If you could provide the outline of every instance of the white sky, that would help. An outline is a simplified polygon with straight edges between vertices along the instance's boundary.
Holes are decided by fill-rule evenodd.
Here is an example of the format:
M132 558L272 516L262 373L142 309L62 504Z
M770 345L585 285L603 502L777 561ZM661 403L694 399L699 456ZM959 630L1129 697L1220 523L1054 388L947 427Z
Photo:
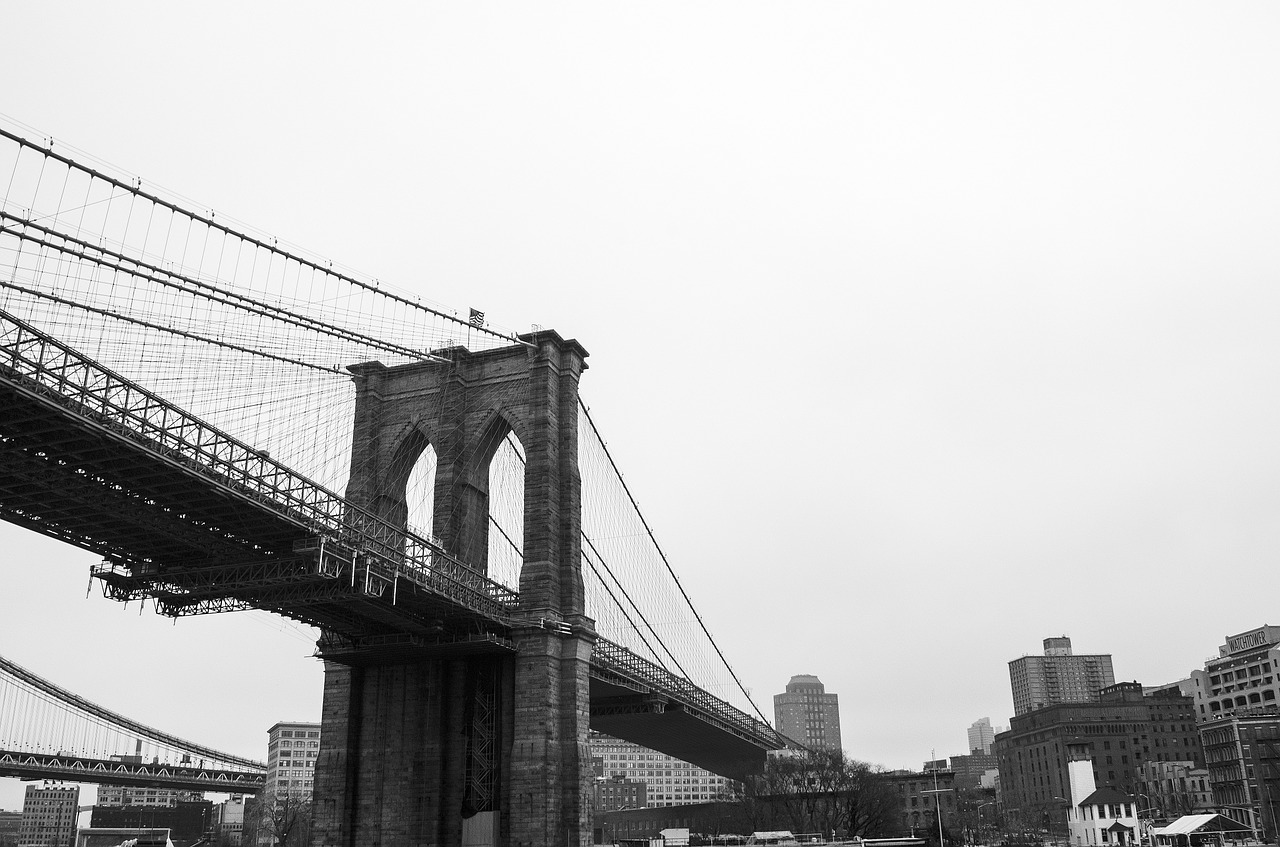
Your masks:
M1280 534L1280 237L1280 7L1266 3L420 3L368 12L350 4L8 3L0 13L1 112L186 196L437 302L481 308L503 327L551 326L592 351L582 390L651 523L730 658L765 710L793 673L816 673L841 699L845 747L855 757L898 768L965 751L965 728L982 715L1003 726L1012 712L1006 662L1065 632L1080 652L1112 652L1118 678L1158 684L1187 675L1230 634L1273 622ZM0 529L0 653L110 709L214 747L262 758L271 723L318 717L321 673L300 630L260 614L169 622L84 594L91 557L4 524ZM21 783L0 779L0 809L21 806Z

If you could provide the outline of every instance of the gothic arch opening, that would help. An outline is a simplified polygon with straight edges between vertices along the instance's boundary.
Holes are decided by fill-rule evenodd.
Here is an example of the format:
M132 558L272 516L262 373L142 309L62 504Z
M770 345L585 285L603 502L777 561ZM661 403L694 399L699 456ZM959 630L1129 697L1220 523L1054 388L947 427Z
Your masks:
M453 531L455 553L464 561L485 572L491 578L517 591L523 560L525 514L524 503L525 471L524 460L525 452L509 421L500 414L495 413L471 447L465 474L465 488L455 498L447 520Z
M389 463L374 505L378 514L398 528L406 528L423 538L432 538L434 531L435 482L437 466L436 450L423 432L415 428L409 431L398 445Z
M516 434L507 427L502 437L494 446L488 465L489 517L488 560L490 577L518 591L521 570L524 560L525 496L525 451Z
M411 532L428 539L434 538L434 510L437 464L437 456L434 446L428 443L418 456L406 478L405 495L407 510L407 527Z

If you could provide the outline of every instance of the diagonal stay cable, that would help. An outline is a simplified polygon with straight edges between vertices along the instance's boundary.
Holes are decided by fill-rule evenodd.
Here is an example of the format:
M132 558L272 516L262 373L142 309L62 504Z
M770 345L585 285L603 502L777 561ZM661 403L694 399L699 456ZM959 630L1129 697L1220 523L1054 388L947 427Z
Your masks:
M616 607L622 612L623 617L633 630L652 656L658 659L658 653L648 641L643 633L611 590L608 583L602 576L589 556L584 553L583 557Z
M640 629L627 611L625 606L619 601L610 588L608 583L603 577L592 561L590 556L583 550L583 558L591 568L602 586L614 604L622 613L625 620L632 628L640 639L651 655L658 659L658 653L648 641ZM514 542L509 535L494 518L490 514L490 522L499 532L507 542L517 553L523 560L523 553ZM608 570L608 566L600 559L602 565ZM663 649L668 650L663 643ZM610 576L613 576L612 572L610 570ZM648 626L648 622L645 620L646 626ZM614 577L614 581L617 582L616 577ZM640 618L644 619L642 613ZM621 590L621 585L619 582L619 587ZM634 601L632 605L634 608ZM597 557L600 555L597 553Z
M497 530L519 557L522 563L524 560L523 550L515 543L506 531L490 513L489 518L490 524Z
M596 426L585 403L579 397L579 407L586 418L618 480L670 575L715 651L737 685L761 719L768 721L729 663L711 634L697 609L693 606L692 602L666 556L659 545L653 532L633 496Z
M660 636L596 547L593 541L585 532L581 532L581 536L599 562L640 619L667 656L685 678L691 678ZM652 655L661 661L658 653L639 630L627 609L618 600L589 557L585 557L610 597L639 636ZM509 432L506 438L522 465L526 464L526 459L520 452L516 443ZM515 545L494 519L490 516L492 522L514 548Z
M612 579L651 634L682 675L687 679L692 679L667 646L663 640L654 629L648 619L640 609L616 575L601 555L589 537L583 532L582 537ZM657 658L657 653L652 648L645 639L641 636L650 650ZM612 591L610 591L607 584L604 584L602 579L602 583L612 598L613 596ZM630 622L630 618L624 607L623 612ZM632 625L634 628L634 621Z

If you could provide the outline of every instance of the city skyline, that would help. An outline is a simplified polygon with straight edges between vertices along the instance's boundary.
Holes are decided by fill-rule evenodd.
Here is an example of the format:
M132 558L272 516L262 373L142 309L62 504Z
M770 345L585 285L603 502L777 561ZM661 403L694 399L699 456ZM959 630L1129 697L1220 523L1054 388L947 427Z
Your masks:
M856 759L915 769L931 752L957 754L975 716L1012 717L1007 663L1065 631L1081 653L1111 653L1117 680L1161 685L1187 676L1229 635L1272 623L1263 590L1236 599L1227 619L1196 614L1183 575L1228 573L1245 584L1269 584L1280 543L1279 406L1269 395L1280 354L1273 327L1280 303L1278 119L1269 105L1280 78L1280 11L1260 4L960 8L814 5L785 12L758 4L494 10L434 6L395 14L260 10L252 27L228 9L189 11L145 4L127 20L91 6L58 23L39 3L7 8L13 65L33 69L37 81L6 91L0 112L143 177L426 298L522 331L535 322L581 340L591 354L582 392L683 583L760 707L801 667L841 694L843 745ZM319 719L320 673L310 632L260 614L168 621L84 593L93 556L0 524L0 653L88 699L180 736L259 758L272 723ZM916 665L946 698L878 699L876 685ZM190 60L221 55L239 45L237 63Z

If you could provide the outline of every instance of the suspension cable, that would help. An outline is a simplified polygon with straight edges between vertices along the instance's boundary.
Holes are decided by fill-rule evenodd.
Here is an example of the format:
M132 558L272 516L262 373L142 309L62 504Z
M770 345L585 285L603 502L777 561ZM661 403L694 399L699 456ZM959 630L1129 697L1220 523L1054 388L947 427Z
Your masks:
M336 271L332 267L326 268L301 256L280 248L277 243L269 243L225 226L212 218L191 211L141 189L141 179L132 185L55 152L50 148L41 146L0 127L0 135L66 165L185 217L274 254L345 282L407 306L480 332L529 347L533 345L515 336L509 336L435 309Z

